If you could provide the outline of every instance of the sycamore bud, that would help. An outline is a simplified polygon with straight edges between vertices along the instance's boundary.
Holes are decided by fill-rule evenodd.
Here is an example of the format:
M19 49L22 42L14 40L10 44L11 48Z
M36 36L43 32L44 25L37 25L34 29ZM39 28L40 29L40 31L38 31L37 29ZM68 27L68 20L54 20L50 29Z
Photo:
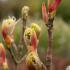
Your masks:
M25 32L24 32L24 41L25 41L25 43L27 45L27 48L28 50L30 49L31 50L31 48L32 48L33 51L37 49L37 36L35 30L31 29L31 28L26 28ZM32 47L31 46L32 46ZM31 48L30 47L31 47Z
M21 11L21 15L23 20L26 20L28 16L29 8L28 6L24 6Z
M61 0L48 0L48 10L46 12L46 6L44 2L42 4L42 14L43 18L47 25L47 23L49 18L54 18L54 17L56 13L56 11L58 7L61 2Z
M8 18L3 20L2 27L2 35L5 41L5 43L6 43L8 48L10 48L11 43L14 41L12 36L13 34L14 28L16 24L16 20L15 17L10 17Z

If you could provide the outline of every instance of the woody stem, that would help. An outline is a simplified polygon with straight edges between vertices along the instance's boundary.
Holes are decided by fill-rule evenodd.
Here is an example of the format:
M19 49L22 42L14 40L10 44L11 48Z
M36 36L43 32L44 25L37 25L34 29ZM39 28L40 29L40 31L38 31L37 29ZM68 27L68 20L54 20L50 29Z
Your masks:
M46 57L46 62L47 70L52 70L52 38L53 38L52 34L53 26L53 22L54 18L50 18L49 16L48 25L47 23L48 31L48 45Z

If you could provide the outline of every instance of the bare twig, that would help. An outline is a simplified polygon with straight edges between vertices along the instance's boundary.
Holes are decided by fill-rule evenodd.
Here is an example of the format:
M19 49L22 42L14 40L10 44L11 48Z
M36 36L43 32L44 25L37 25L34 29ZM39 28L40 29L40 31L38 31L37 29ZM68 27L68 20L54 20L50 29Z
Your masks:
M14 49L16 54L18 57L15 56L13 51L12 50L12 49L9 50L12 55L13 58L15 63L18 64L22 62L26 56L25 54L21 59L18 60L17 58L18 58L22 55L18 54L20 53L19 48L20 50L20 47L24 45L25 47L23 35L26 28L26 24L28 15L29 7L28 6L24 6L22 9L21 16L22 14L21 19L17 20L15 24L15 25L21 21L23 21L22 24L23 24L22 33L20 37L20 40L18 45L16 45L14 41L11 45ZM15 30L15 27L14 28ZM14 31L14 30L13 29L13 31ZM13 32L12 33L13 35Z
M9 49L10 53L12 56L15 63L18 64L22 62L26 57L26 55L25 55L20 59L18 60L17 58L19 57L15 57L14 53L13 53L12 49ZM19 55L18 53L17 55Z

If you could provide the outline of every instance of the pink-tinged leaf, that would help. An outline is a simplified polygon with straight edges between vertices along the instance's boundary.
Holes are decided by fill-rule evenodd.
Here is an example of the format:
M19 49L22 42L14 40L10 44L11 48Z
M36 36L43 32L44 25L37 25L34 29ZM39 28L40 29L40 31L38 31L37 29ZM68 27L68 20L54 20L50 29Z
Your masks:
M46 6L44 2L42 5L42 13L43 19L46 23L48 20L48 15L46 10Z
M44 2L42 5L42 13L47 13L46 10L46 6Z
M56 10L56 3L51 3L53 4L49 4L48 10L49 12L50 13Z
M51 3L49 3L49 5L48 9L49 13L53 13L51 12L56 11L57 8L61 2L61 0L55 0L55 2Z
M57 5L58 6L61 2L61 0L55 0L55 1Z
M37 47L37 37L35 31L34 34L32 36L31 41L31 45L34 47L34 51Z
M6 56L5 49L1 47L0 48L0 64L3 64L5 61Z
M5 38L7 34L8 30L9 29L4 29L2 32L3 37Z

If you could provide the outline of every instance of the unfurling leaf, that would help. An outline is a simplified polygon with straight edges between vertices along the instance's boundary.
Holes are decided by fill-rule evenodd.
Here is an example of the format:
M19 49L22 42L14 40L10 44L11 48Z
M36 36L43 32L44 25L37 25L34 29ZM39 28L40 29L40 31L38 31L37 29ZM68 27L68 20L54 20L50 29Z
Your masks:
M42 13L43 19L46 23L48 20L48 14L46 10L46 6L44 2L42 5Z
M48 9L49 13L51 13L55 11L56 11L57 8L61 2L61 0L54 0L53 4L52 2L51 4L51 0L50 0L48 5Z

